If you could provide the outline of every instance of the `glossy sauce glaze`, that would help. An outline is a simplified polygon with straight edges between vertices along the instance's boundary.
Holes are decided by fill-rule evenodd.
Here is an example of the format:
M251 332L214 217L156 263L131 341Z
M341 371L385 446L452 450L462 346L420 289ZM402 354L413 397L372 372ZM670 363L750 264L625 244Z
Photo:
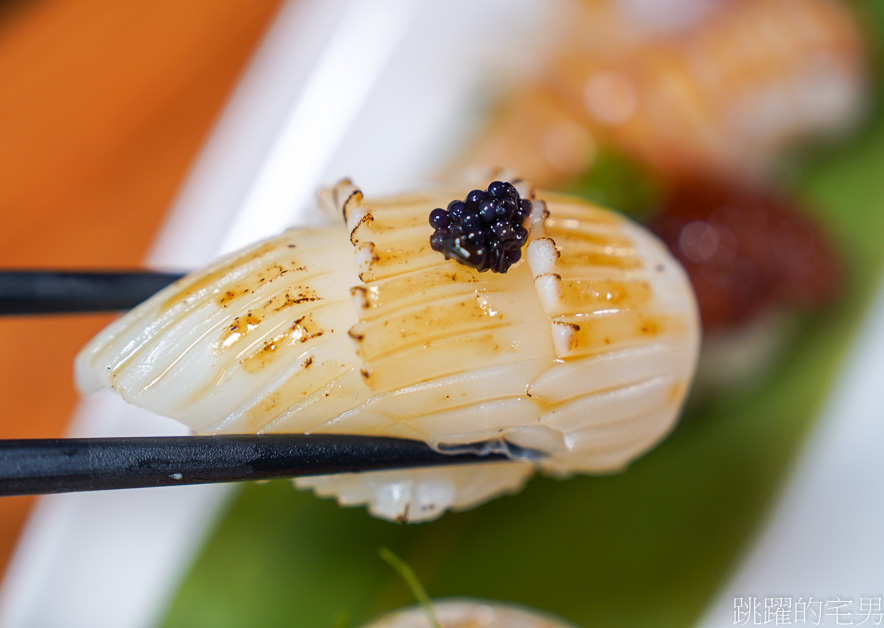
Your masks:
M432 249L430 211L465 195L464 189L445 189L375 202L345 180L326 197L348 224L292 231L243 251L173 285L114 324L81 353L77 370L82 387L110 386L132 402L180 420L203 432L328 432L366 434L419 439L444 450L516 446L545 452L543 460L494 464L478 473L468 467L302 479L299 483L351 503L369 502L374 513L393 519L422 520L518 487L536 468L555 473L607 471L620 468L671 430L692 377L699 338L694 294L682 271L660 243L637 225L594 206L551 194L538 199L528 184L516 180L522 198L531 199L534 208L524 221L527 240L524 256L504 273L482 272Z

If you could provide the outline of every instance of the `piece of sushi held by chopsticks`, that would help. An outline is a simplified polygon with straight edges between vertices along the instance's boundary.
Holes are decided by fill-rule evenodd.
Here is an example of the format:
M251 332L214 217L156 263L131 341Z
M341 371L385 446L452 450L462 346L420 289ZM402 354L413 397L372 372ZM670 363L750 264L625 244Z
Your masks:
M673 426L693 378L699 343L698 307L683 269L651 233L619 215L567 197L536 192L521 179L509 179L371 200L346 179L321 198L334 223L327 227L291 230L227 257L176 282L109 326L83 350L76 360L77 383L84 392L110 386L129 402L181 421L200 433L343 433L419 439L444 452L495 450L509 453L513 461L493 463L301 478L295 481L345 505L366 504L373 515L397 521L428 521L450 508L464 509L519 488L537 470L560 475L617 471L658 442ZM519 458L520 448L542 453L541 458Z

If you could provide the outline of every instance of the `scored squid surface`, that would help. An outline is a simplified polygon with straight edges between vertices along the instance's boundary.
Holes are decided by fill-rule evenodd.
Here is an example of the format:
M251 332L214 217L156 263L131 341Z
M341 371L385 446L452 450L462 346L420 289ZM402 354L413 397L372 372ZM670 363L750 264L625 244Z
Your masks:
M309 432L368 434L420 439L449 451L488 441L512 444L546 453L538 466L553 473L619 470L667 433L676 419L693 374L699 335L695 302L685 274L655 238L627 220L586 203L544 194L532 213L525 257L505 274L480 273L430 249L427 215L469 191L446 189L373 201L346 180L330 192L340 222L332 227L293 230L232 255L166 289L114 323L85 348L76 362L80 388L111 387L131 402L208 433ZM374 514L393 519L419 520L435 517L447 508L462 508L520 487L536 467L532 462L515 462L468 466L302 478L297 483L349 503L367 503ZM534 198L529 185L514 180L523 197Z
M346 217L362 283L351 290L359 322L350 330L363 365L359 371L374 395L359 408L363 415L375 415L391 434L449 445L466 444L497 438L552 454L545 467L559 471L619 468L668 431L676 417L691 380L698 344L694 298L684 274L660 244L631 222L586 203L545 195L550 215L533 223L527 253L531 266L521 262L504 274L482 273L444 258L429 248L428 211L458 196L446 190L391 202L366 201L356 187L346 183L337 189L336 199Z
M339 261L351 251L336 227L306 230L292 230L233 255L170 286L116 322L82 351L76 363L80 387L87 390L105 384L119 392L127 401L181 421L201 432L256 432L287 411L298 408L298 431L304 431L328 419L329 403L317 409L317 399L330 400L329 390L346 388L347 374L357 372L358 362L345 332L354 322L347 287L357 280L351 266ZM348 394L344 409L353 403ZM364 387L346 391L354 394Z

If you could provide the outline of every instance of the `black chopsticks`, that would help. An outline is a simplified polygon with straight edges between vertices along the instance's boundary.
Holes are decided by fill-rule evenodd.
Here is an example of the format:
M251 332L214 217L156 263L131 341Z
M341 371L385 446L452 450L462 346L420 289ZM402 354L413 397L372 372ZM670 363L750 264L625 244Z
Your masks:
M0 315L21 315L75 313L115 311L131 308L181 277L181 273L171 273L151 271L80 271L19 270L15 271L0 271Z
M350 435L267 434L263 435L223 435L205 436L11 440L0 441L0 496L55 493L241 481L428 466L510 460L501 453L473 454L445 454L437 452L421 441ZM516 454L526 459L532 459L531 451L516 450Z
M352 435L267 434L166 437L0 440L0 496L55 493L241 481L492 461L511 459L502 453L441 454L420 441ZM150 271L18 271L0 271L0 315L22 315L112 311L130 309L183 275ZM508 453L527 460L535 457L533 452L509 446ZM476 451L484 451L480 443Z

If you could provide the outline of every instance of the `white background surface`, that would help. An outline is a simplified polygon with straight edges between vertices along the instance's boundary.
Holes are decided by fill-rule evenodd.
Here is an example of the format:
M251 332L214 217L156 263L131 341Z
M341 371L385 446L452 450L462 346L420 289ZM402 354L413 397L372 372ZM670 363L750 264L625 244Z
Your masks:
M877 614L859 613L862 596L881 603L884 596L884 420L884 288L879 293L820 420L768 524L702 621L703 628L734 625L734 598L756 598L763 606L765 598L790 598L794 607L801 597L806 602L812 596L814 606L806 611L806 625L884 625ZM839 599L853 601L842 610L853 615L832 616L836 604L827 605L827 601Z

